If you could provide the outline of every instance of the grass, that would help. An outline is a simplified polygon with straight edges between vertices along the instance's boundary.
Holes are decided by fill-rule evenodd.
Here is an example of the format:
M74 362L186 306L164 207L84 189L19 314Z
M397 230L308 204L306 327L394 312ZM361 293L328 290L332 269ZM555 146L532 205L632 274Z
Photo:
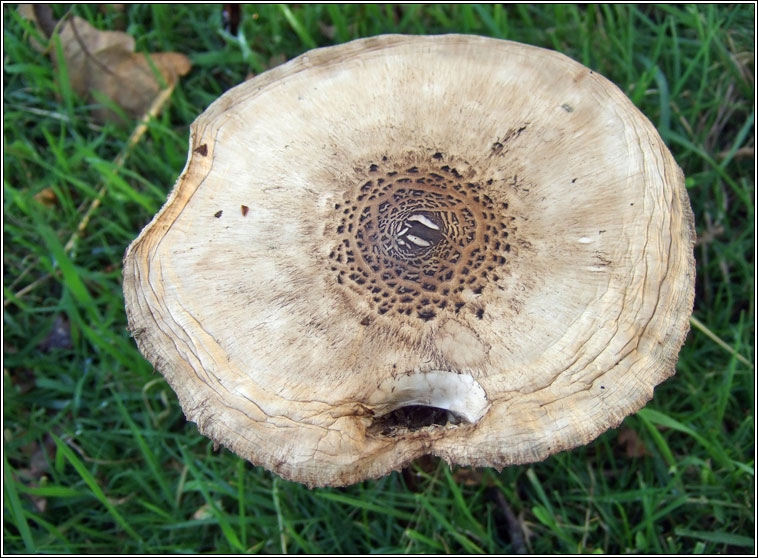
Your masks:
M288 552L533 553L754 553L754 317L754 5L740 5L586 6L561 5L243 6L240 28L234 36L224 28L221 5L130 5L125 14L91 5L53 7L59 18L69 8L101 29L124 29L135 37L138 50L183 52L193 59L193 69L174 90L170 104L132 147L128 142L137 123L97 125L91 118L91 106L59 84L64 72L30 47L31 27L4 5L4 551L8 553ZM308 489L251 466L224 450L218 452L185 421L172 390L141 356L126 331L119 264L127 245L160 207L185 162L188 124L223 91L271 65L313 47L387 32L427 34L457 32L495 36L560 50L617 83L655 124L684 171L697 225L697 290L694 327L681 353L677 375L657 388L653 402L587 447L557 455L541 463L496 471L450 468L434 459L419 460L410 470L343 489Z

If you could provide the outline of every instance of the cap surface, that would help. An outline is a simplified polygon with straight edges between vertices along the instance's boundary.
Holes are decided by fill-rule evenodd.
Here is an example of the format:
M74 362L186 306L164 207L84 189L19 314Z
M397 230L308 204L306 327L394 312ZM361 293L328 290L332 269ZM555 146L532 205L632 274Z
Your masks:
M188 162L165 206L128 249L124 264L124 287L129 325L142 353L162 372L178 396L185 414L206 435L245 458L290 479L313 485L344 485L385 474L428 452L458 464L495 467L541 460L555 452L582 445L645 405L655 386L671 375L688 329L694 294L693 220L681 172L653 126L611 82L559 53L507 41L462 35L419 37L388 35L312 51L228 91L192 124Z

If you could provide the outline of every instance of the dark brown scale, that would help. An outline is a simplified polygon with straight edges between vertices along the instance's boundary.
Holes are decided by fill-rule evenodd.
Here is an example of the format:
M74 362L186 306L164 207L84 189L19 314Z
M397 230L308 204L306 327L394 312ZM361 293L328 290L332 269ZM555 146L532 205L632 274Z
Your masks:
M335 228L338 235L330 260L337 284L364 296L379 317L391 312L419 324L433 321L442 314L466 311L466 305L460 297L465 289L470 289L474 295L482 295L490 283L502 277L491 272L507 264L501 253L510 251L510 245L502 243L507 221L512 231L512 217L507 216L508 203L503 192L491 189L494 179L478 180L462 167L440 163L455 160L437 151L425 163L415 160L408 164L393 165L384 157L366 165L363 180L357 181L354 195L334 205L335 211L347 206L353 211L341 213L342 218ZM480 319L485 311L480 304L467 310ZM347 259L337 256L342 246L347 247ZM465 183L446 180L445 175L460 179L466 178ZM504 234L491 234L501 230Z

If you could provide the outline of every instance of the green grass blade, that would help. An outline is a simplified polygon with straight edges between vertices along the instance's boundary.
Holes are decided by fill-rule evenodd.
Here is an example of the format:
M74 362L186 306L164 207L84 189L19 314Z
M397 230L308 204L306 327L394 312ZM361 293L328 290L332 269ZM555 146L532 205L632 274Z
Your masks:
M238 537L231 525L225 513L220 510L208 491L207 492L206 484L195 466L191 457L186 453L185 449L180 447L185 464L189 469L190 473L194 476L197 483L196 485L202 494L207 506L220 528L229 545L237 552L244 552L245 550Z
M650 408L646 408L639 411L638 414L643 420L687 434L700 443L719 464L728 469L733 468L733 463L716 441L710 440L699 434L689 427L661 412Z
M4 500L4 507L8 512L13 523L21 536L27 553L33 554L37 553L36 545L27 521L24 510L19 498L15 480L12 473L13 470L7 461L6 454L3 454Z
M396 509L391 507L379 505L371 502L362 500L348 495L322 491L313 494L318 498L341 503L360 509L394 517L402 520L409 521L413 519L413 515Z
M164 472L160 466L154 453L146 442L139 429L125 407L117 390L112 390L113 401L115 401L121 416L128 426L148 466L160 488L166 504L172 504L175 500L169 488L168 483Z
M121 515L111 503L104 493L95 479L90 472L68 446L59 438L51 433L57 447L58 452L64 457L67 462L73 466L81 478L90 489L94 497L105 507L116 522L129 536L138 541L143 542L141 538Z
M305 27L288 6L284 4L278 4L279 8L289 24L306 47L310 49L317 47L317 44Z
M465 552L476 554L485 554L485 551L468 538L460 533L456 527L451 524L447 517L440 512L438 508L434 505L423 495L417 493L417 499L426 511L435 518L445 533L455 539L463 548Z
M729 533L717 531L695 531L687 529L682 529L676 528L675 532L677 536L693 538L696 538L706 542L729 545L733 546L751 548L755 548L755 539L747 536L737 535Z
M472 530L476 536L483 540L487 540L487 535L482 526L474 517L464 496L460 488L453 477L452 472L448 466L444 466L444 472L448 487L452 493L454 501L456 505L456 509L461 512L468 521L468 525Z

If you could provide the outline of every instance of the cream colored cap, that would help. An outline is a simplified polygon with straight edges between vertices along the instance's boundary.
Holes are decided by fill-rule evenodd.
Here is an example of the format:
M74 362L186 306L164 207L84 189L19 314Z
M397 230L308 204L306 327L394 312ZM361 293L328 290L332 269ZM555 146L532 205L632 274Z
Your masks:
M647 403L656 385L671 375L686 334L694 296L693 219L681 172L653 126L613 83L559 53L511 42L472 36L380 36L312 51L228 91L192 124L189 160L165 206L128 249L124 264L124 288L130 328L142 352L163 374L178 395L185 414L206 435L255 464L309 485L344 485L385 474L428 452L457 464L498 467L541 460L553 453L585 444Z

